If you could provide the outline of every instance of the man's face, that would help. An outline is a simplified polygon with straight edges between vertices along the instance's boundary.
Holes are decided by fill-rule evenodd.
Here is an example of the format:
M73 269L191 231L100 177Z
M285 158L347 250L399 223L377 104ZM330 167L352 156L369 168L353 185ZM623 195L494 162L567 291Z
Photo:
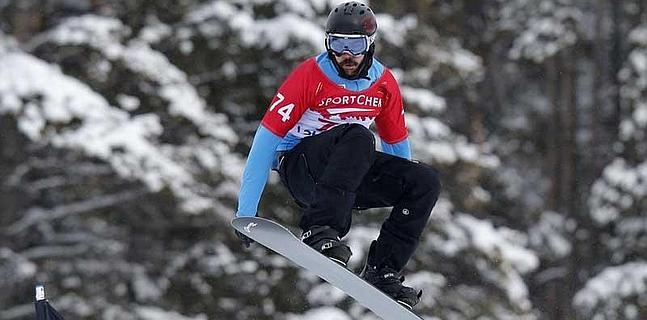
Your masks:
M356 75L359 71L359 66L363 60L365 54L357 55L355 56L347 52L345 52L340 55L335 55L335 59L338 64L346 75L351 76Z

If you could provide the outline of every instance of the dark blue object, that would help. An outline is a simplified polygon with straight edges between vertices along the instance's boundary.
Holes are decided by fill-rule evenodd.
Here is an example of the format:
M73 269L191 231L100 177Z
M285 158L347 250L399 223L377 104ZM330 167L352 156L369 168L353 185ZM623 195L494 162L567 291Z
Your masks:
M36 285L36 299L35 304L36 316L36 320L64 320L64 318L59 314L57 310L54 309L45 298L45 293L43 285Z

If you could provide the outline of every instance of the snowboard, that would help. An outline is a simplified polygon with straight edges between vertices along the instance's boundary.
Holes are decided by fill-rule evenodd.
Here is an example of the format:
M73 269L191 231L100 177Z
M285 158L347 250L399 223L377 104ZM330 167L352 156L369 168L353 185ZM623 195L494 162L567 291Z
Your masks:
M231 223L235 229L262 245L272 250L290 260L294 263L312 272L324 280L343 291L369 310L385 320L421 320L422 318L361 278L351 271L333 261L305 244L288 229L278 223L268 219L257 217L239 217L233 219Z

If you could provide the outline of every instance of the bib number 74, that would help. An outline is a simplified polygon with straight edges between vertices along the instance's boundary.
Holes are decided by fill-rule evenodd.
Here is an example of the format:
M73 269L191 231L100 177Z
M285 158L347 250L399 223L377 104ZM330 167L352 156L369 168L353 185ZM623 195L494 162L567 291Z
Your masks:
M286 122L290 119L290 115L293 110L295 106L293 103L289 103L289 104L282 106L277 109L277 113L282 117L281 121ZM277 98L275 102L270 106L269 111L274 111L275 108L285 100L285 98L281 93L277 93Z

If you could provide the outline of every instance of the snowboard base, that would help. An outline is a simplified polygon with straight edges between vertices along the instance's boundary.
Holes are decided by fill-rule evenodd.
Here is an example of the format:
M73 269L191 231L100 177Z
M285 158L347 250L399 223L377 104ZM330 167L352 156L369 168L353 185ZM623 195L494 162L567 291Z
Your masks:
M283 256L299 266L312 272L324 280L343 291L364 306L385 320L421 320L421 318L408 308L399 303L349 270L331 260L305 244L289 230L280 224L268 219L257 217L239 217L233 219L231 223L235 229L262 245Z

